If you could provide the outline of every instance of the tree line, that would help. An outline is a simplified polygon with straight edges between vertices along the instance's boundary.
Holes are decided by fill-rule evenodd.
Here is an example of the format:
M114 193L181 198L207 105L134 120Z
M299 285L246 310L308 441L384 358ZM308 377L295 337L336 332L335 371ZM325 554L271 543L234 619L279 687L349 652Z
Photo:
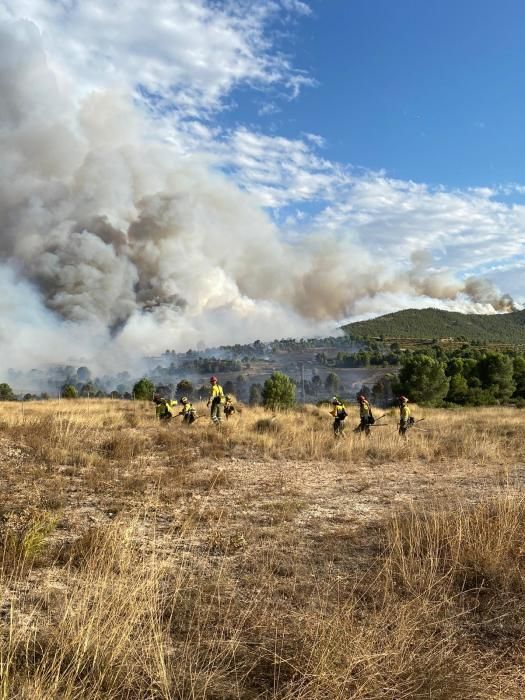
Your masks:
M506 352L487 350L470 346L454 351L446 351L436 346L430 351L408 353L403 360L398 376L393 380L393 391L407 395L415 402L436 405L451 405L480 406L512 403L525 406L525 355L517 352Z
M394 355L400 371L384 375L371 387L364 385L361 389L377 404L388 405L400 394L405 394L414 402L439 406L455 405L478 406L512 403L525 406L525 354L515 351L498 351L471 344L452 350L437 344L423 350L403 351L393 345L382 353L375 346L352 354L352 361L365 362L374 356L374 364L389 365ZM154 392L167 396L179 398L184 395L194 398L205 398L210 388L205 382L199 385L183 378L177 383L164 383L154 378L143 378L133 384L126 375L126 384L122 384L112 391L103 390L93 378L85 366L70 375L54 395L66 398L84 397L136 399L151 398ZM225 392L253 405L270 405L266 383L251 382L240 373L234 381L227 380L223 386ZM304 381L305 399L315 401L337 393L348 400L354 398L342 384L337 373L332 371L323 379L317 374ZM48 393L16 396L8 383L0 383L0 400L51 398ZM277 371L272 377L286 377L286 386L293 387L294 401L297 388L297 381Z

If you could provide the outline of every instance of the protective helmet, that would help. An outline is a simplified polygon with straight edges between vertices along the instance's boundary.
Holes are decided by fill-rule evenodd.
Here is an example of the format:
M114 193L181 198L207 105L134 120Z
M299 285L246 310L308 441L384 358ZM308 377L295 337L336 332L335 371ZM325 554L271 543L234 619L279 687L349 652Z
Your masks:
M333 404L331 405L335 405L339 404L339 399L338 401L337 397L333 397L331 403Z
M399 398L399 402L402 403L408 403L408 398L404 396L400 396Z
M184 396L184 397L181 398L181 403L184 404L188 402L188 398Z
M217 383L217 377L213 375L214 376L211 376L209 381L211 382L209 383L215 384L213 383Z
M156 394L154 394L153 399L153 401L157 403L160 402L161 398L160 395Z
M366 399L365 395L363 394L359 394L357 398L358 401L361 402L365 401Z

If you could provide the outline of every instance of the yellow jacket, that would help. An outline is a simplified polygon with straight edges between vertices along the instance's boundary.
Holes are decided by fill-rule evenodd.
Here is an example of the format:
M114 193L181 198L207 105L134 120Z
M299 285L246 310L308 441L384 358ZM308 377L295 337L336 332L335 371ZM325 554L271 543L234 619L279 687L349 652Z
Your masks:
M400 419L403 421L407 421L410 416L411 412L409 406L406 404L402 404L400 407Z
M224 392L222 386L217 383L212 385L210 392L210 402L218 398L221 404L225 402Z
M369 401L365 400L362 402L360 402L360 416L361 418L365 417L368 418L370 413L370 406Z
M156 416L159 417L168 413L173 416L174 408L177 404L177 400L169 401L167 400L166 402L162 402L156 405Z
M345 407L343 403L338 403L340 404L335 405L330 412L330 414L336 418L340 417L340 415L344 410L345 412Z

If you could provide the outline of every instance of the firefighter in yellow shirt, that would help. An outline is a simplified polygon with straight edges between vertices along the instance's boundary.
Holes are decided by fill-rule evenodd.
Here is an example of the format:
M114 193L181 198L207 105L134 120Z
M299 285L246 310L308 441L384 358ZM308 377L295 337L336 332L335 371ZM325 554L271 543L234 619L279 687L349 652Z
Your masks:
M399 428L399 434L404 437L406 437L406 434L410 426L414 423L414 419L411 415L411 411L408 405L409 401L407 397L401 395L398 400L399 402L400 415Z
M337 397L333 397L331 404L333 409L329 412L334 418L333 429L335 437L340 437L344 435L344 429L345 425L344 422L347 416L347 413L343 402L340 401Z
M361 393L358 395L357 400L359 404L360 416L360 423L357 429L360 432L364 432L366 436L370 436L370 425L374 424L374 419L372 414L372 410L370 404L365 395Z
M153 400L156 405L156 416L161 420L168 421L173 417L174 413L174 408L177 404L176 400L171 401L157 395L155 395Z
M210 379L211 390L210 388L210 395L207 403L207 407L211 407L210 415L213 422L218 426L222 421L222 415L225 398L222 386L218 382L217 377L213 376Z
M183 422L190 426L197 419L197 415L196 410L193 406L189 401L187 397L182 397L181 400L182 409L178 415L183 415Z

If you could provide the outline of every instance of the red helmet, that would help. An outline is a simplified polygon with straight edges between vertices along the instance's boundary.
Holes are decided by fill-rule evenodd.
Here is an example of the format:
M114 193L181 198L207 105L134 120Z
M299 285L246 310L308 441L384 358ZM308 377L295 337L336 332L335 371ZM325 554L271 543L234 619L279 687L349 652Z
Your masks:
M211 376L209 381L211 382L209 383L217 383L217 377L215 376Z

